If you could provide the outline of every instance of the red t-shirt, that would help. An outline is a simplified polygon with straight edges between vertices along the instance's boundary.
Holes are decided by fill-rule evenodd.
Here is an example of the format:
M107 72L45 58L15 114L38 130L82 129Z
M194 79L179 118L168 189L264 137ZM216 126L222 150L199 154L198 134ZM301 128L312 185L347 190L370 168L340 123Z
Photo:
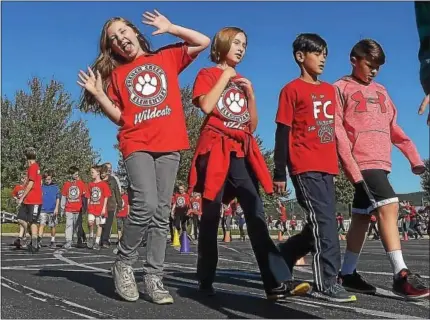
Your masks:
M93 214L95 216L100 216L103 208L105 199L111 196L111 191L107 182L105 181L98 182L90 182L88 187L89 191L87 197L89 196L90 201L87 209L89 214Z
M306 172L312 171L323 172L331 174L338 174L338 160L336 147L335 130L335 110L336 98L334 86L324 82L317 84L310 84L300 79L296 79L285 85L280 94L276 122L291 127L289 143L289 154L292 170L289 175L295 175Z
M23 185L16 185L13 190L12 193L12 197L19 199L22 197L25 191L25 186Z
M174 202L176 206L175 209L175 213L186 213L186 212L190 206L190 198L188 194L186 193L183 194L177 193L174 196Z
M201 197L192 197L190 200L192 210L192 214L196 215L200 215L202 214L201 201Z
M206 123L210 125L217 118L223 121L223 123L226 128L239 129L249 131L250 113L249 115L247 97L244 91L232 81L230 81L222 93L215 107L212 112L207 118ZM199 71L193 86L193 101L197 106L197 100L200 96L207 95L213 88L223 73L222 69L215 67L204 68ZM243 78L238 73L232 80Z
M232 214L232 209L230 205L229 205L225 208L224 212L224 216L231 216Z
M236 214L237 207L237 203L234 198L230 203L230 207L231 207L233 215L234 214Z
M66 196L65 212L79 213L82 207L82 196L86 196L87 192L87 187L85 183L81 180L72 181L66 181L63 187L62 192L62 196Z
M338 215L337 217L336 215L336 218L338 222L339 223L343 223L344 219L342 215Z
M129 202L128 198L128 194L124 194L121 196L122 200L122 209L117 213L117 217L119 218L123 218L127 217L129 212L128 209Z
M290 220L290 226L296 226L297 224L296 220Z
M281 208L279 208L281 212L280 215L280 219L282 222L286 222L287 220L287 211L285 207L281 206L279 207Z
M168 152L189 149L189 144L181 96L178 75L194 60L187 52L188 46L182 42L174 45L167 46L160 49L153 54L140 56L130 63L118 67L111 73L111 84L108 88L108 96L120 109L122 114L118 136L119 148L125 158L135 151Z
M42 177L40 173L40 169L38 163L34 163L29 166L27 173L27 177L28 177L27 181L33 181L34 183L32 188L27 195L23 201L24 204L31 204L40 205L43 203L42 182Z

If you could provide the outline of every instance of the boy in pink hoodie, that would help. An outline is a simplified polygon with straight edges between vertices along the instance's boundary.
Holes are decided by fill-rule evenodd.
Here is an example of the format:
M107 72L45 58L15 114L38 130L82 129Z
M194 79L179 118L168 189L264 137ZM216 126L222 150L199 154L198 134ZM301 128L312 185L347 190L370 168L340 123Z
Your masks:
M376 294L376 288L364 280L356 271L356 267L369 225L372 212L378 214L378 225L382 242L393 270L393 292L410 299L423 298L429 296L429 289L419 276L410 272L403 259L397 223L398 209L398 199L388 179L388 175L391 170L391 156L392 144L399 148L410 162L412 172L418 175L424 173L425 167L414 144L396 122L397 116L397 111L385 88L381 85L373 81L379 70L380 66L385 63L385 55L382 48L375 40L365 39L358 42L352 49L350 56L352 67L352 75L344 77L334 83L338 94L341 121L348 137L337 141L340 148L350 148L355 161L359 168L366 184L365 188L356 185L352 211L353 215L347 238L347 245L339 278L343 285L348 291L371 294Z

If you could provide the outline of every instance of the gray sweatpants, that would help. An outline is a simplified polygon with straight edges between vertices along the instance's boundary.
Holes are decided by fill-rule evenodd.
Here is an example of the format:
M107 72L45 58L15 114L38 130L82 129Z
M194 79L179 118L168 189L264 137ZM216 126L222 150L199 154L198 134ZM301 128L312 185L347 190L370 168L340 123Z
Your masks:
M77 231L77 226L78 228L77 222L79 215L79 213L66 212L66 222L65 233L66 243L72 242L73 238L73 236Z
M179 152L163 153L135 152L128 157L125 161L125 166L130 184L129 191L130 210L128 219L125 220L123 234L118 245L118 259L127 264L131 265L138 260L138 249L144 237L146 237L146 260L143 270L143 274L155 274L160 275L163 273L167 236L169 229L169 219L171 207L171 200L173 193L180 157Z

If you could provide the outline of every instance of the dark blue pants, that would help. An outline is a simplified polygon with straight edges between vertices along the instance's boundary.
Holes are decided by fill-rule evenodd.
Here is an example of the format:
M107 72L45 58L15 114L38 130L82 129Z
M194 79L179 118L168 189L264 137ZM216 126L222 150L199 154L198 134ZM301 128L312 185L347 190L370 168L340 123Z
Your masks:
M233 190L240 204L243 209L249 238L260 270L262 279L266 292L277 287L283 282L291 279L292 277L288 267L278 249L270 237L265 218L263 204L258 192L258 185L254 175L248 166L244 158L237 158L232 155L227 178L225 183L221 190L213 201L203 199L202 204L202 212L198 242L197 278L204 286L210 285L214 282L218 258L218 254L217 239L221 205L223 196L227 186L229 191ZM202 185L206 170L207 164L207 156L198 158L198 185Z
M335 204L335 197L334 176L329 174L317 172L308 172L297 175L291 177L295 190L297 200L307 213L307 219L301 233L290 238L284 243L279 246L284 258L291 270L298 259L311 252L313 256L313 261L312 266L314 278L314 286L317 291L322 291L336 282L336 278L341 265L340 245L338 237Z

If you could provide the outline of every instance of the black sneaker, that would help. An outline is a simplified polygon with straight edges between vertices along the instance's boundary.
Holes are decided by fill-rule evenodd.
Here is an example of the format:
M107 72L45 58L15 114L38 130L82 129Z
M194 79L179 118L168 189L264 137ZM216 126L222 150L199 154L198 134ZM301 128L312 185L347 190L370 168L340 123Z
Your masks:
M15 249L20 249L22 245L21 243L22 239L21 238L17 238L14 242L13 245L17 248Z
M31 243L30 242L27 246L27 248L28 252L33 254L34 253L38 252L39 251L39 247L38 249L37 245L35 246Z
M198 291L204 295L211 297L216 295L216 292L212 285L213 284L208 285L200 283L199 282L199 286Z
M317 298L318 298L329 301L342 303L345 302L353 302L357 300L355 295L353 295L347 292L343 286L337 283L335 283L330 287L328 288L323 291L318 291L314 290L311 294Z
M419 299L425 298L429 296L429 288L418 274L413 274L407 269L403 269L394 277L393 288L393 292L398 295L410 300Z
M352 274L348 275L343 275L339 272L338 279L339 282L347 291L352 292L365 294L374 295L376 294L376 287L370 284L359 274L358 274L355 269Z

